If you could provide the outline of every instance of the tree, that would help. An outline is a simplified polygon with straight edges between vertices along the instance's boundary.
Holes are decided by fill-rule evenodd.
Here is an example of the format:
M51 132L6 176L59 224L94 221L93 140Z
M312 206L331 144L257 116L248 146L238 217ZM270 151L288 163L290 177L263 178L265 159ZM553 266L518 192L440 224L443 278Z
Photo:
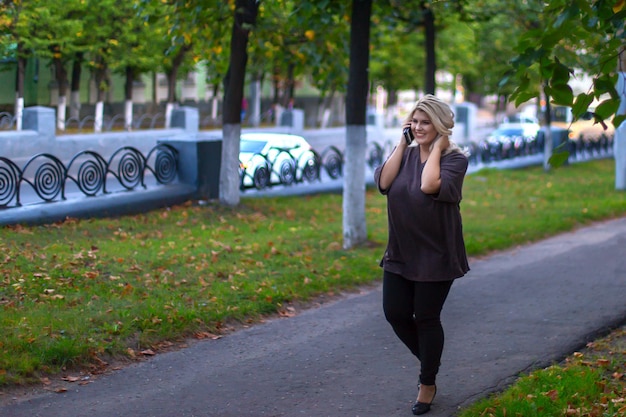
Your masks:
M171 120L171 114L177 100L176 93L176 83L181 72L186 73L186 69L180 70L185 67L190 68L191 66L190 57L188 53L192 50L194 41L193 35L199 22L197 18L202 11L202 7L192 2L190 4L184 0L170 0L165 3L167 10L164 16L162 23L167 30L163 37L164 45L164 49L161 54L162 60L162 69L166 76L167 80L167 93L165 117L165 127L169 129Z
M247 60L247 46L250 31L256 22L259 4L259 0L236 0L235 6L230 49L229 69L224 81L224 88L225 92L224 101L222 150L219 185L219 199L222 204L236 206L240 202L239 185L239 157L241 126L241 112Z
M626 40L625 22L626 18L626 8L624 0L607 1L603 0L587 1L580 0L574 1L556 0L548 3L541 2L543 9L540 15L545 16L544 26L533 28L522 35L518 40L516 51L517 55L512 62L512 68L502 81L502 86L511 85L515 86L511 99L518 105L531 99L539 98L542 92L548 104L557 104L571 107L574 121L586 113L595 99L601 102L592 113L597 123L603 124L614 116L613 123L617 128L626 116L622 114L616 115L620 102L620 97L615 87L617 81L618 61ZM576 68L593 75L593 83L589 90L575 95L569 83L576 72ZM566 151L554 154L548 162L552 166L558 166L566 160L568 155ZM535 88L531 82L533 69L540 74L543 92Z
M232 19L233 12L221 1L219 14L214 9L214 13L215 18L212 22L210 29L211 36L203 40L198 46L200 56L206 71L206 83L211 89L211 104L212 119L215 121L218 117L218 103L220 88L228 69L229 57L230 52L229 45L229 27L226 23Z
M115 0L87 0L85 6L89 12L85 14L83 23L87 29L84 33L86 63L92 73L96 89L96 105L94 119L94 131L98 133L102 131L104 116L104 102L105 94L110 90L110 82L109 75L110 67L114 62L114 58L120 45L119 37L127 28L125 24L129 11L127 7L123 7Z
M390 0L390 5L391 15L393 19L405 26L406 30L411 30L422 29L424 33L425 60L424 65L425 76L423 89L426 94L435 94L436 86L436 81L435 76L437 63L435 45L435 16L431 2L423 0L409 1Z
M164 14L168 9L152 1L132 0L123 3L120 7L122 14L119 19L123 21L123 30L117 34L117 47L112 49L110 70L125 77L124 92L125 103L124 120L124 130L131 130L133 117L133 85L140 75L158 67L161 57L162 49L160 49L162 41L165 37L163 24Z
M81 47L80 41L81 35L84 29L82 24L85 13L84 6L79 0L47 1L37 0L31 0L28 5L28 9L33 18L28 26L29 36L28 46L38 58L50 59L56 78L58 93L56 119L57 117L57 129L61 131L65 130L67 103L68 79L67 67Z
M295 2L291 0L277 0L270 2L264 2L259 11L259 19L251 40L250 57L252 85L259 82L266 74L271 74L274 90L274 104L286 107L293 98L297 81L305 77L325 96L334 91L344 91L347 80L348 52L347 32L348 34L347 5L343 2L330 1L306 2Z
M168 84L165 116L166 127L170 127L171 115L172 111L178 101L176 89L177 81L196 69L200 61L207 58L207 50L216 51L216 45L221 46L222 41L220 37L225 35L223 28L230 12L229 3L217 0L167 0L164 5L166 8L160 21L164 29L162 35L161 68L166 75Z
M352 5L350 40L350 58L349 77L346 101L346 125L345 175L343 193L343 247L349 249L365 242L367 238L367 232L365 216L365 153L367 140L366 121L366 113L368 90L368 77L370 38L370 23L372 7L372 0L353 0Z
M22 117L24 106L24 82L27 59L31 54L26 44L29 40L28 31L28 24L34 19L28 8L24 8L21 1L13 1L9 0L0 4L0 38L4 44L11 45L2 49L14 49L17 63L15 91L15 110L16 130L20 131L22 128Z
M383 87L387 92L388 96L386 110L390 116L395 116L397 112L398 91L411 89L417 91L423 89L425 76L424 66L422 64L425 60L425 52L423 46L423 33L414 31L407 31L394 25L385 24L379 13L373 16L372 51L370 62L370 76L374 85Z

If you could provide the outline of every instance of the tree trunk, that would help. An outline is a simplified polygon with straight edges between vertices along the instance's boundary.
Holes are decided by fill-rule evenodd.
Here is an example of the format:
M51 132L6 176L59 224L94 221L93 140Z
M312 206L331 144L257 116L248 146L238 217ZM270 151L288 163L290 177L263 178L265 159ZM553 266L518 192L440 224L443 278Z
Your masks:
M26 65L26 58L23 57L23 45L18 42L17 51L17 60L16 83L15 108L15 127L17 131L21 131L23 124L24 96L24 88Z
M289 63L287 71L287 78L285 87L283 92L284 94L282 103L282 107L289 108L295 95L295 83L294 76L295 66L293 63Z
M100 68L95 69L95 78L97 95L94 119L94 133L101 133L102 131L104 115L104 96L107 89L106 75L107 69L105 63L100 63Z
M550 166L549 161L552 155L553 147L553 141L551 127L551 114L550 97L545 91L545 86L544 89L544 96L546 104L545 112L544 141L544 150L543 167L545 171L550 171Z
M280 105L280 72L278 67L275 67L274 70L272 79L273 91L273 103L278 105L279 103Z
M191 44L187 44L182 46L173 60L171 69L167 73L168 91L165 120L165 128L171 128L171 114L177 100L176 95L176 84L178 73L187 52L191 50L192 46Z
M222 204L233 206L238 205L240 200L239 181L239 159L241 124L241 114L247 57L247 46L249 34L249 26L255 26L259 3L255 0L236 0L234 21L231 38L231 51L228 71L224 81L223 135L219 187L219 199Z
M152 102L155 113L156 112L158 101L157 97L158 93L157 94L158 89L157 80L157 72L153 70L152 75Z
M57 109L57 129L62 132L66 131L65 130L66 124L67 101L67 96L59 94L58 98Z
M333 87L329 94L324 98L321 107L320 128L324 129L330 126L330 119L332 112L332 107L333 101L336 91L337 90Z
M53 63L55 70L58 87L58 96L57 113L56 117L57 121L57 129L60 131L65 131L65 126L67 103L67 73L63 61L59 58L54 58Z
M132 130L133 110L133 103L132 99L133 87L134 77L135 79L133 67L126 67L125 92L125 118L124 127L126 131Z
M626 120L615 129L614 136L614 157L616 170L615 183L616 190L626 190ZM626 115L626 47L623 47L620 52L618 63L618 79L616 88L621 100L620 105L616 113L618 115Z
M168 129L171 127L171 116L176 100L176 80L178 68L173 66L166 74L168 88L166 105L165 114L165 128Z
M372 0L353 0L352 7L352 19L350 37L350 58L349 77L346 100L346 114L347 130L346 134L345 171L343 194L343 248L349 249L365 242L367 238L367 232L365 212L365 157L367 140L366 133L366 113L368 89L369 48L370 38L370 21L372 5Z
M260 77L257 73L250 85L249 104L248 110L249 114L248 120L250 125L254 127L259 127L261 119L261 82Z
M219 88L219 83L218 85L217 83L213 85L212 93L211 106L211 118L213 123L217 125L218 109L219 100L218 96Z
M436 68L435 36L434 16L430 7L426 7L425 1L422 4L422 8L424 15L425 42L426 52L425 90L425 94L435 94L436 84L435 78Z
M104 116L104 103L102 99L98 99L96 103L95 109L94 124L94 132L96 133L100 133L102 132ZM98 96L100 96L100 93L98 93Z
M81 73L82 69L83 57L82 53L77 53L72 65L71 87L70 100L70 117L78 121L80 118L80 110L81 106L80 97L80 83Z

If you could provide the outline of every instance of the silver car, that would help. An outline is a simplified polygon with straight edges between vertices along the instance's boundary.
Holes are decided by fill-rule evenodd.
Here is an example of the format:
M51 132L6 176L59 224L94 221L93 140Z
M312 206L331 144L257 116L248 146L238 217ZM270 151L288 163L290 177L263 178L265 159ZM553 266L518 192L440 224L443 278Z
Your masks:
M241 135L239 156L240 162L241 189L252 188L262 189L274 185L288 185L306 180L311 181L319 179L321 162L318 154L314 151L309 143L302 137L297 135L277 133L245 133Z

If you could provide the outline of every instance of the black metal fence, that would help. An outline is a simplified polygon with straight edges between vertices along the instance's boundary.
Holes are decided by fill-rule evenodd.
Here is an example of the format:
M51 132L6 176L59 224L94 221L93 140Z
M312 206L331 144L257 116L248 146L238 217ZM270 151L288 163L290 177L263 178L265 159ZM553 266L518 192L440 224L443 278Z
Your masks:
M116 150L108 159L93 151L83 151L77 154L66 164L52 154L42 153L34 155L22 166L5 157L0 157L0 210L35 203L61 201L66 200L68 191L77 192L90 197L109 194L118 190L132 191L140 187L146 188L146 177L153 177L157 184L169 184L177 178L178 165L190 161L179 161L176 149L166 144L160 144L151 149L145 156L134 147L123 147ZM343 176L344 154L334 145L319 153L312 149L304 153L298 153L293 149L275 149L270 158L267 154L255 154L251 160L257 161L255 165L240 163L241 189L273 187L279 185L290 185L304 182L321 181L325 178L336 179ZM391 142L383 146L377 143L370 143L366 162L372 169L382 163L386 151L391 151Z
M158 184L166 184L176 180L178 159L177 150L168 145L160 144L151 149L145 157L138 149L131 147L122 147L115 151L108 160L94 151L83 151L75 155L66 165L55 156L47 153L41 153L31 157L21 168L7 157L0 157L0 208L18 207L23 205L25 198L31 201L37 198L46 202L66 199L68 189L76 189L88 196L110 193L113 188L131 190L141 187L145 188L147 174L152 175ZM111 184L112 178L117 182Z
M146 180L149 176L158 184L167 184L176 180L179 164L185 164L191 161L180 161L177 150L168 144L159 144L150 150L145 156L134 147L123 147L116 150L107 160L94 151L83 151L75 155L66 165L56 157L47 153L41 153L32 157L21 167L7 157L0 157L0 209L7 209L33 203L64 201L69 190L78 191L86 196L105 195L115 191L129 191L147 187ZM330 146L320 153L312 149L306 151L274 148L272 155L256 153L250 161L240 162L240 189L244 190L253 188L260 189L270 187L339 178L343 176L344 154L338 147ZM568 151L570 160L583 160L609 156L612 152L612 140L604 140L595 142L569 141L562 146L562 150ZM369 143L366 155L366 165L373 169L380 165L393 148L394 144L388 141L382 144L375 142ZM488 164L494 160L492 153L486 154L480 143L467 148L470 164ZM499 153L497 159L512 159L544 151L538 145L534 150L521 153Z

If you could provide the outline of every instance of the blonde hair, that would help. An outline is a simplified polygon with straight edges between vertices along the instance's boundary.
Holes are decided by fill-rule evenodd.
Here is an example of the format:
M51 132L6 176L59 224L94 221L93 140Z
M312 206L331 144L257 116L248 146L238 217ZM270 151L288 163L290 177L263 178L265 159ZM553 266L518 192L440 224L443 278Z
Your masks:
M423 111L428 117L435 128L435 129L440 135L451 136L454 125L454 118L455 116L449 105L440 99L433 95L427 94L417 101L406 119L407 124L411 119L416 111ZM456 143L449 139L449 146L443 153L443 155L453 152L458 152L467 156L467 152L460 148Z

